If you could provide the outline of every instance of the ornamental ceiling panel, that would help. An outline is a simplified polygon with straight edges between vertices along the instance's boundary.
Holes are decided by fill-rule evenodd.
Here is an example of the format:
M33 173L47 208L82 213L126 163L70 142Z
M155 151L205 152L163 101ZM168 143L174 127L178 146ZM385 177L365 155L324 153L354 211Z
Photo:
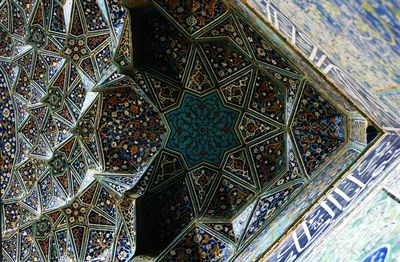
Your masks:
M318 197L367 147L366 128L373 125L361 113L335 90L327 91L319 86L325 81L308 77L303 64L271 35L259 31L253 22L243 17L226 1L152 1L130 9L113 0L21 1L5 0L0 3L0 68L1 152L2 246L5 261L131 261L232 261L267 226L273 225L275 217L287 214L280 211L300 204L311 206ZM300 217L302 212L289 212L294 217Z

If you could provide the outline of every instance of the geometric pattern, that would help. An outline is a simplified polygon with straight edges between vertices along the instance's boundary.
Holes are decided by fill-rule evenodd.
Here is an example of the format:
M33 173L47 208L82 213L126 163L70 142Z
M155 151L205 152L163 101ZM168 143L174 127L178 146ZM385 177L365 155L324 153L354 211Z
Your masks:
M168 142L167 147L180 152L183 154L187 164L191 166L199 163L205 161L211 164L218 165L222 159L224 152L240 144L233 128L239 113L224 107L218 97L217 93L213 93L202 98L199 98L186 94L183 99L182 104L180 108L167 114L166 118L171 128L171 135Z
M105 165L108 172L129 172L132 170L139 170L154 156L161 144L165 130L161 119L158 114L145 99L141 98L134 92L128 89L128 91L103 95L103 108L98 130L100 134L101 142L104 151Z
M208 232L204 229L198 226L196 226L184 236L182 240L177 245L172 248L170 252L163 257L160 261L216 261L220 260L225 261L231 257L233 253L233 247L229 245L224 241L219 239L212 234Z
M141 175L139 171L149 165L161 146L165 130L158 112L134 87L133 81L125 91L130 94L128 99L117 101L118 93L100 94L92 91L96 85L109 86L126 86L125 76L118 74L113 57L120 66L132 63L132 54L130 48L129 15L126 9L114 1L70 1L67 6L61 1L39 1L1 1L0 6L1 61L0 65L1 153L1 204L2 245L9 251L1 250L5 261L89 261L107 258L116 261L126 261L132 257L135 244L135 202L122 196L123 192L130 188ZM112 128L117 126L123 124L136 123L130 130L128 124L121 134ZM106 148L118 149L118 164L113 152L105 156ZM110 170L129 173L125 178L115 173L101 174ZM135 145L136 137L140 137L141 143ZM112 125L102 129L102 125Z
M0 127L1 139L0 164L2 212L2 252L6 261L130 261L134 259L156 259L160 261L223 261L233 259L237 250L247 243L290 202L309 180L347 141L346 127L347 119L313 84L306 82L304 74L249 24L234 12L222 0L202 1L151 1L147 15L130 16L128 9L113 0L73 0L66 3L54 0L20 1L8 0L0 3ZM136 29L138 23L144 30Z
M299 149L302 160L306 163L305 167L308 173L309 172L317 168L324 159L334 152L336 148L343 144L345 140L345 117L338 112L330 103L314 90L310 86L306 86L305 88L292 124L295 139Z
M188 21L197 15L182 2L174 5L161 1L155 1L157 10L151 12L151 19L142 21L149 30L155 30L155 37L146 37L142 57L151 57L156 54L160 59L156 61L143 61L143 66L138 65L138 74L149 77L138 77L147 96L153 98L165 117L169 132L165 146L157 160L156 168L151 172L152 182L143 197L158 198L159 204L152 200L144 201L139 204L143 221L156 221L143 233L141 243L139 239L137 253L149 254L156 252L160 261L180 259L195 260L200 256L213 260L202 247L193 249L198 243L193 241L194 235L201 234L195 238L200 239L203 232L228 243L245 243L251 240L303 187L308 175L317 170L319 166L312 166L308 171L303 168L309 164L301 156L300 146L290 130L295 125L288 122L296 116L308 114L299 111L297 104L302 98L309 99L303 94L302 75L255 31L228 10L224 16L209 18L209 24L200 29L196 24L189 25ZM171 191L174 186L177 195L187 196L188 203L172 199ZM260 56L259 61L252 65L252 51L258 49ZM347 120L343 117L337 128L344 130ZM174 209L174 215L168 211L174 200L179 211ZM321 107L332 106L325 98L324 103L314 102ZM219 244L228 253L232 252L229 246ZM169 68L162 64L168 55ZM180 221L170 221L170 217L181 217ZM149 224L144 222L137 227L148 228ZM177 12L180 7L189 13L182 14ZM230 260L221 255L217 260ZM195 7L198 2L202 8L203 2L193 1ZM154 246L153 250L145 249L150 245ZM316 119L316 125L324 123Z
M204 3L200 1L189 1L178 3L174 3L169 1L163 0L154 1L171 16L177 22L183 27L186 32L192 34L222 15L227 11L227 7L225 3L221 1L212 1L209 3Z

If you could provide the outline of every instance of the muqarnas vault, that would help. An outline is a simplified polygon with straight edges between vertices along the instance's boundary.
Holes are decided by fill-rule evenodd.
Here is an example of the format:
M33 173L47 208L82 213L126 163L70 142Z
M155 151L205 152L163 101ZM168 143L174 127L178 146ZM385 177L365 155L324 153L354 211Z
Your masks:
M2 252L4 261L232 261L258 238L271 236L270 229L287 217L297 219L303 214L295 208L310 206L367 147L366 128L372 125L351 103L328 84L285 43L268 28L236 11L235 7L230 1L175 1L157 0L131 5L112 0L24 1L5 0L0 3L0 62L2 158L1 186L2 212ZM273 232L278 235L285 234L283 229Z

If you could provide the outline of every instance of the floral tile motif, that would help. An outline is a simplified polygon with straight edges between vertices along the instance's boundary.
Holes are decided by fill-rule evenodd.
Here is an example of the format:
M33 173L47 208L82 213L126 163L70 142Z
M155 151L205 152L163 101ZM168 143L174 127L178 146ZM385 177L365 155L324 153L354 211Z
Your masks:
M328 100L324 98L316 91L309 86L306 86L300 100L293 123L292 122L294 136L302 158L304 166L308 172L310 172L318 168L325 158L334 153L335 149L341 146L345 141L345 125L346 119Z
M300 184L293 186L291 186L277 193L261 197L261 199L259 200L252 217L250 220L250 223L244 236L244 240L245 240L255 233L271 216L273 216L276 211L283 205L287 203L290 199L292 195L300 186Z
M222 93L226 103L236 105L240 107L243 107L246 97L247 94L249 89L251 89L250 85L251 83L251 77L252 71L250 71L247 74L239 76L237 79L233 80L221 88Z
M242 37L241 34L239 27L236 22L234 16L227 16L224 21L216 25L212 28L201 35L201 38L227 37L228 37L244 50L246 52L248 52L247 49L245 42Z
M155 194L144 199L142 203L138 203L138 213L141 213L138 230L141 226L144 231L138 233L143 235L141 240L142 246L138 247L141 252L148 251L149 245L153 247L156 250L164 248L195 218L194 204L189 192L188 184L185 179L181 179L171 185L169 185L160 192L155 193ZM147 228L143 228L145 224Z
M202 48L209 62L214 73L219 81L223 80L237 73L245 68L250 65L249 61L247 60L247 56L243 54L241 50L237 48L234 44L224 41L217 41L215 42L205 42L202 44Z
M196 33L199 30L206 26L214 20L220 16L227 12L227 6L223 1L219 0L212 0L206 1L192 0L188 1L180 0L175 0L171 1L165 0L156 0L155 2L176 21L179 26L181 26L190 34Z
M2 138L1 151L1 199L7 202L2 211L5 215L2 219L2 236L8 239L2 243L13 243L14 247L5 253L5 260L63 261L68 260L82 261L90 258L96 260L112 254L114 227L121 216L117 207L119 203L112 191L102 186L102 178L93 178L93 168L103 169L103 153L96 127L101 116L98 99L93 100L92 88L104 75L111 74L116 70L112 60L113 54L130 56L116 35L110 32L110 24L116 32L127 12L120 4L106 2L114 7L112 17L103 12L107 10L98 1L84 1L76 0L67 5L58 1L39 1L26 2L6 1L0 4L1 35L7 46L0 46L0 56L9 60L0 62L0 109L2 115L0 129ZM131 240L130 249L134 249L135 243ZM3 228L3 222L7 222L9 226ZM70 19L64 19L66 14L71 15ZM10 18L13 22L4 22ZM121 239L127 240L124 234ZM105 243L100 248L99 243Z
M228 155L224 166L224 171L236 176L238 178L242 179L242 180L251 184L254 185L254 179L252 176L252 172L250 167L251 165L249 158L248 158L245 150L241 148L241 150L235 152Z
M262 186L264 186L273 180L277 176L285 171L286 171L286 150L285 139L283 134L279 135L259 143L255 145L250 148L253 161L257 172L256 173Z
M188 232L180 241L163 256L161 257L160 261L226 261L232 256L233 252L233 248L228 244L207 231L199 226L196 226Z
M161 146L165 130L163 123L158 113L153 109L151 105L132 90L126 90L125 92L121 92L109 94L104 94L102 102L103 106L99 126L102 147L105 153L105 157L106 169L112 172L121 172L130 173L131 170L138 170L152 158Z
M191 166L204 162L219 166L224 153L228 150L240 144L240 142L234 130L234 126L238 113L224 106L216 92L202 98L187 94L184 97L180 108L167 114L166 118L171 129L171 135L168 142L167 147L182 153L188 165Z
M0 111L2 115L0 123L0 130L2 138L0 144L1 149L0 154L0 168L2 172L1 178L2 182L0 187L1 193L0 195L2 199L7 186L11 178L12 172L13 160L13 156L16 152L16 144L15 125L13 119L15 119L15 115L16 113L13 105L11 96L7 84L5 75L0 70Z
M151 188L156 187L171 179L172 178L177 176L183 173L185 170L183 166L182 160L178 157L168 152L164 151L162 151L160 156L157 161L156 172L154 175L154 179Z
M207 226L212 229L223 235L229 239L234 242L236 242L238 239L233 228L233 225L229 223L225 223L219 222L221 223L206 223Z
M250 109L256 112L279 122L282 123L284 122L285 92L275 80L268 74L262 70L257 73L255 85L251 97L250 106L249 104Z
M297 72L289 63L286 58L283 57L276 48L275 48L252 26L245 23L241 23L240 25L245 34L252 51L256 59L262 62L284 69L288 71Z
M266 121L253 115L251 115L246 112L242 117L239 127L240 133L244 141L247 142L253 141L272 132L273 131L277 130L277 127Z
M157 100L160 111L164 111L170 109L170 107L172 107L176 106L179 102L182 96L182 89L181 91L179 87L177 87L173 84L169 83L158 77L151 74L147 74L149 81L151 85L151 90L153 90L155 98L156 97L157 97L156 101Z
M199 51L195 51L195 58L193 58L193 62L189 71L189 75L187 81L186 88L187 88L196 92L201 93L202 93L214 88L215 86L213 82L209 72L208 72L204 63L198 52Z
M144 46L143 63L151 68L155 68L160 72L169 77L180 82L182 81L188 61L191 43L186 37L164 18L159 13L153 15L146 23L145 27L147 28L145 34L143 46Z
M196 169L189 172L188 174L191 179L193 184L199 205L199 209L201 210L204 208L207 196L209 196L212 188L218 178L218 170L213 169L207 166L203 166L201 167Z
M239 212L241 208L255 196L255 193L249 189L235 181L227 177L223 177L218 185L214 196L206 212L208 216L220 218L226 218L230 219Z

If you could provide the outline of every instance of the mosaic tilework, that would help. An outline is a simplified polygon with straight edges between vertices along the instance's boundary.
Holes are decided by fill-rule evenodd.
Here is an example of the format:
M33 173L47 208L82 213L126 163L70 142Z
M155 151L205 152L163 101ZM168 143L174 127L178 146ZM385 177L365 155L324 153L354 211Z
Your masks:
M151 188L156 187L161 184L183 173L186 170L184 170L182 161L179 157L175 156L172 154L165 151L163 151L158 159L155 174L153 175L154 177Z
M112 172L128 172L139 169L153 157L160 147L162 142L165 131L163 123L158 114L146 101L130 90L125 93L121 93L105 94L103 100L103 108L101 118L99 125L99 131L104 152L107 169Z
M216 183L216 182L218 178L218 171L206 166L203 166L188 173L192 181L195 191L199 205L199 209L203 209L204 203L207 197L211 192L210 192L214 183Z
M6 173L1 173L3 209L2 226L3 245L6 261L20 261L32 258L41 261L129 261L146 255L160 261L226 261L234 258L236 249L248 244L292 199L308 180L303 166L309 175L328 162L330 155L318 161L318 165L303 156L315 153L312 146L301 148L296 130L308 129L302 121L317 111L322 117L314 116L315 136L333 138L345 144L347 118L333 107L311 82L303 88L304 76L279 50L222 1L151 1L148 12L137 16L114 0L88 1L74 0L67 3L56 1L34 1L30 4L11 0L0 3L0 35L8 45L0 45L0 73L2 122L1 129L5 151L0 151ZM12 17L12 23L7 22L6 16ZM291 129L296 142L291 142Z
M233 248L223 241L214 236L201 227L196 226L183 237L182 241L178 242L168 253L161 257L160 261L224 261L229 260L233 253Z
M155 14L152 18L146 22L146 31L143 45L145 46L144 50L145 54L143 59L145 64L152 68L157 68L158 71L175 80L182 81L183 75L188 62L188 58L190 49L190 42L186 39L182 33L169 23L159 14Z
M209 73L206 68L207 68L201 58L198 52L195 52L195 56L192 63L191 67L189 70L189 75L187 81L186 88L200 93L205 92L211 89L215 86Z
M399 240L397 236L398 226L398 219L400 215L400 208L399 203L384 192L380 192L371 200L367 203L366 207L359 208L355 213L344 220L340 228L347 233L341 234L333 233L323 240L321 244L317 245L315 251L303 257L313 260L317 259L323 261L328 261L333 257L337 257L339 261L346 261L355 259L361 261L370 261L377 260L385 261L396 260L399 255L399 251L398 246ZM346 246L353 246L350 251ZM343 237L349 235L353 236L351 238ZM364 237L367 233L369 237ZM346 253L342 251L348 249ZM342 252L338 254L338 249Z
M145 244L144 249L148 249L151 242L154 249L161 248L165 248L195 217L194 206L193 201L189 193L188 184L185 179L181 179L177 182L168 186L162 191L157 193L149 198L145 199L143 204L139 204L138 208L142 215L137 218L144 221L139 221L138 230L141 225L147 225L146 228L142 228L142 232L139 231Z
M271 181L275 177L281 173L286 169L285 143L283 134L269 139L254 146L250 149L252 154L253 162L255 163L256 173L258 177L260 182L263 186Z
M300 185L292 186L281 191L271 195L262 196L259 201L254 212L253 216L250 221L250 223L245 234L244 239L245 240L251 236L258 229L271 217L273 216L275 211L279 210L280 206L288 202L288 200L292 195L299 188Z
M241 134L244 141L247 142L257 139L277 129L277 128L270 123L253 115L251 115L247 113L245 113L242 117L239 128Z
M398 166L398 159L400 152L398 145L400 141L397 135L388 134L383 137L380 142L376 144L372 150L366 154L357 166L346 176L344 180L337 184L334 189L330 192L322 203L326 203L326 205L316 205L307 216L301 224L301 226L293 230L281 245L267 256L263 257L265 261L275 261L277 256L284 258L296 257L300 257L305 250L306 247L315 241L335 223L346 214L346 210L358 197L363 195L367 190L371 188L383 172L391 172L394 168ZM310 228L308 238L304 232ZM340 208L332 203L337 200ZM380 201L374 202L373 200L373 205L375 205ZM345 200L339 195L346 196ZM299 249L296 248L295 241L298 245ZM367 211L362 209L361 213ZM396 212L396 207L392 211ZM318 223L313 223L313 221L318 221ZM364 168L368 165L368 169ZM314 219L318 216L318 220ZM376 237L371 239L377 239Z
M16 144L15 137L15 129L13 121L15 118L15 111L12 103L10 91L7 86L6 79L5 75L1 71L0 82L0 110L2 113L2 117L0 125L0 131L2 135L0 156L1 162L0 166L2 174L1 177L2 181L0 190L1 190L2 199L5 192L6 187L11 178L12 172L12 165L13 160L12 155L15 155Z
M183 154L188 165L192 166L202 162L206 162L217 165L221 162L224 152L240 144L240 143L233 129L238 113L223 106L217 94L214 93L200 99L191 95L185 95L182 102L181 108L165 115L171 128L171 135L168 142L167 147Z
M128 254L135 248L135 241L128 229L132 219L124 215L132 206L119 207L120 200L104 183L102 176L93 177L93 172L111 170L116 163L103 162L104 151L97 132L103 108L107 101L100 100L98 94L92 92L93 87L117 72L113 59L131 64L132 50L126 48L126 40L130 41L130 36L120 25L129 20L127 9L110 1L84 1L76 0L67 5L58 1L1 1L0 6L0 33L4 40L0 49L1 123L1 187L2 211L6 215L1 218L3 246L9 246L8 251L2 250L5 261L86 261L117 257L122 261L124 256L114 243L123 242ZM162 142L164 130L157 112L150 110L149 104L135 95L136 91L131 89L131 105L139 103L138 109L150 113L140 120L146 128L140 129L147 143L154 143L146 156L141 156L144 162L150 162ZM120 112L125 105L117 101L108 112ZM128 142L135 136L128 132L124 135ZM124 111L133 114L135 109L127 107ZM118 147L125 149L122 139ZM134 87L134 83L130 81L130 87ZM154 119L147 119L151 114ZM113 238L114 233L119 239Z
M224 166L224 170L247 182L251 184L254 184L254 179L252 176L251 167L250 169L251 164L249 159L244 149L240 150L228 155L226 162Z
M255 215L260 192L271 192L265 195L274 195L287 189L296 196L308 179L304 172L303 163L298 151L296 141L291 143L290 130L292 126L290 121L294 116L305 82L299 70L294 66L258 32L235 15L230 14L212 22L210 26L196 32L187 37L191 43L188 53L191 60L184 67L183 79L171 77L167 74L157 74L158 82L175 88L174 105L164 111L167 116L181 110L186 93L200 99L206 97L217 90L223 105L240 113L235 129L242 144L214 163L200 164L192 167L180 151L169 147L168 150L184 160L184 171L158 188L161 192L175 183L188 174L190 180L189 187L193 189L192 198L198 201L196 211L201 212L195 216L204 219L204 225L217 237L225 241L237 242L239 246L246 246L272 219L261 222L257 220L251 230L247 222ZM181 235L174 239L157 259L162 260L174 260L178 252L174 247L179 246L183 248L184 243L192 246L185 236L194 225L187 225L186 229L181 230ZM272 209L274 218L292 200L292 195L281 198ZM142 70L151 74L157 73L147 67L156 68L146 61ZM165 10L160 9L161 13L168 18L174 18L169 9ZM150 81L145 80L143 85L150 86L149 93L153 94ZM309 173L312 174L319 169L315 166L310 168ZM223 166L223 173L219 172L216 168ZM180 99L180 109L175 102ZM194 74L200 81L193 81ZM315 90L315 83L308 83ZM347 119L343 118L344 127L347 123ZM322 164L330 161L328 156ZM200 89L198 83L205 84ZM177 96L178 92L183 92L182 96ZM232 32L225 34L224 29ZM157 2L157 8L163 7ZM223 227L220 220L225 220ZM175 18L172 24L177 25ZM326 99L326 94L321 96Z
M207 210L207 215L222 218L233 218L231 217L240 211L240 210L255 194L250 190L236 182L228 178L223 177L217 187L214 197L211 202Z
M259 70L256 80L255 87L252 94L250 106L251 110L253 110L257 112L280 122L284 122L284 116L283 109L285 104L284 99L284 93L281 88L277 83L273 81L273 78L264 72Z
M162 8L176 21L178 25L183 27L188 33L192 34L207 25L220 16L227 12L227 7L225 3L221 0L201 1L196 0L192 1L177 1L157 0L156 3Z
M251 71L243 76L241 76L227 84L220 89L225 100L228 104L238 105L238 106L242 107L245 101L246 95L248 91L249 87L251 83Z
M252 51L257 60L290 71L295 71L289 64L285 58L281 56L277 50L272 47L270 43L263 38L254 28L246 24L242 23L240 25L244 32L249 42Z
M179 103L180 99L182 96L182 90L181 90L173 84L169 83L158 77L151 74L148 74L149 81L152 88L153 93L154 91L154 96L157 97L157 100L160 111L168 110L170 107L174 107L175 106Z
M308 171L318 168L319 165L328 155L333 153L335 149L344 143L345 137L345 119L331 104L314 90L307 85L300 100L292 126L295 139L305 166Z
M218 80L223 80L230 76L231 76L248 66L249 64L248 59L247 61L246 56L231 43L223 41L218 41L216 42L207 42L202 44L202 48Z
M222 23L220 23L216 25L212 28L203 34L202 33L201 38L209 38L211 39L217 37L227 37L231 39L247 53L248 51L245 42L242 37L240 31L239 27L234 16L227 16Z

